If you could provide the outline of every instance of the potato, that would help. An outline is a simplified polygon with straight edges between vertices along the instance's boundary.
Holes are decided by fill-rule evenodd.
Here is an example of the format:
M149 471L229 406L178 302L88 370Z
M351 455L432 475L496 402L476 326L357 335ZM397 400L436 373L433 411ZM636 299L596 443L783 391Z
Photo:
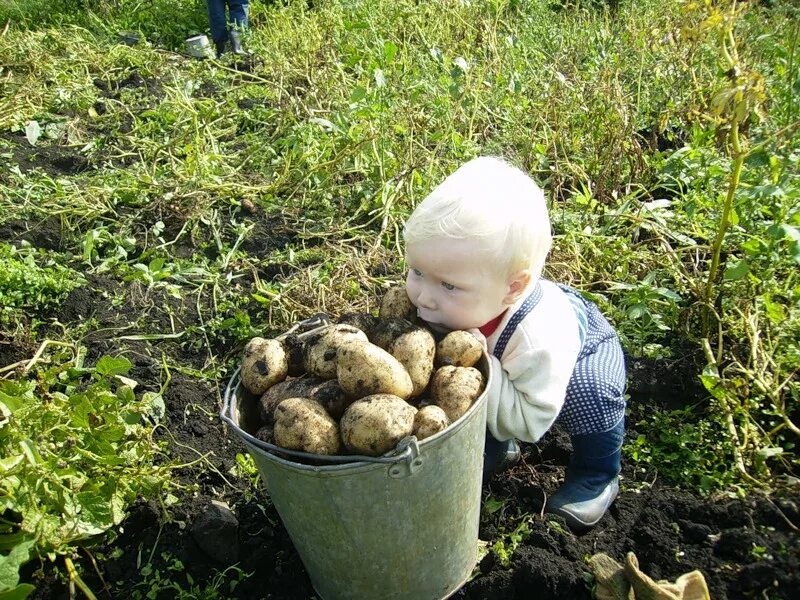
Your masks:
M417 310L409 298L405 286L396 286L388 289L381 300L379 312L379 317L384 318L404 318L413 322L417 320Z
M421 441L445 429L451 423L447 415L441 407L434 405L428 405L418 410L415 416L413 428L413 434Z
M309 397L318 402L323 406L331 417L337 421L341 418L344 411L354 400L347 395L336 380L327 380L312 389Z
M398 338L404 334L414 331L418 327L408 320L403 318L385 318L381 317L377 319L371 335L368 337L370 341L381 348L387 350L390 345Z
M410 331L401 335L391 342L387 349L405 368L411 379L413 387L411 397L416 397L423 393L428 386L433 370L436 344L432 334L427 330L416 327Z
M468 367L445 366L435 371L431 384L431 395L436 404L444 410L451 422L455 422L460 417L465 414L475 400L480 396L485 384L483 375L476 368Z
M340 347L338 352L337 367L337 379L342 389L352 398L359 398L375 394L392 394L403 399L408 399L413 391L413 384L410 376L400 362L389 353L369 342L353 341Z
M437 366L444 366L449 365L463 367L472 367L480 360L483 349L481 344L473 335L466 331L452 331L445 336L436 346L436 362Z
M305 368L303 362L303 343L297 334L289 334L281 341L287 354L288 366L288 375L292 377L299 377L305 373Z
M266 443L275 444L274 433L274 426L270 424L271 425L264 425L258 429L255 435L256 438Z
M288 365L286 353L281 343L277 340L255 337L245 345L241 371L241 382L247 390L255 394L262 394L270 387L286 378L288 370Z
M273 422L273 414L278 405L283 401L289 398L296 397L311 397L314 390L326 380L316 378L300 377L302 378L289 378L269 388L259 399L259 412L262 423L269 424Z
M349 451L362 455L379 456L394 448L401 439L411 435L417 410L399 397L388 394L375 394L358 400L347 408L340 422L342 440Z
M274 413L275 422L274 431L275 444L284 448L316 454L330 455L337 454L341 448L341 444L338 425L318 402L305 398L289 398L280 403Z
M340 324L344 324L352 326L364 332L370 340L374 329L378 322L378 317L375 316L369 313L359 312L350 312L341 315L337 322Z
M368 341L365 333L358 329L349 325L335 324L325 328L315 335L309 337L305 342L303 356L304 365L307 374L316 376L326 379L332 379L336 377L337 352L340 346L349 341L355 340Z

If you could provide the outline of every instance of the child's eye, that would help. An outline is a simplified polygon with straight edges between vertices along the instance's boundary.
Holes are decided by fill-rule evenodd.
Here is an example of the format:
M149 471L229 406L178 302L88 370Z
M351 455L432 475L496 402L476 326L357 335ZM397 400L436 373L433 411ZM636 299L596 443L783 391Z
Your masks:
M442 285L446 290L451 291L455 289L455 286L452 284L446 282L442 282Z
M423 275L421 271L417 269L411 269L412 272L415 276L420 277Z

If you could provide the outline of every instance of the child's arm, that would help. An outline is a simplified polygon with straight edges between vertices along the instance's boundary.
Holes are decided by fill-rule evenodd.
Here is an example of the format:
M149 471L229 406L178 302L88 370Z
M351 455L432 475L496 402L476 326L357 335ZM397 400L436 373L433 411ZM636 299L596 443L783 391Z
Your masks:
M575 365L578 349L564 347L553 349L532 349L520 354L505 358L502 364L496 357L492 357L492 382L488 391L487 426L494 437L500 440L515 438L529 442L536 442L552 425L562 408L567 387Z

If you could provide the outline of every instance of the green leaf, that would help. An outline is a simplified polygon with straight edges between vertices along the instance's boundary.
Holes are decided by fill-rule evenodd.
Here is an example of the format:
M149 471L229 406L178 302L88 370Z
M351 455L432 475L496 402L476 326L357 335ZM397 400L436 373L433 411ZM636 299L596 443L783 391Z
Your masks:
M745 251L747 255L753 257L769 249L764 241L759 238L754 237L746 241L741 244L741 248Z
M100 375L106 376L126 374L131 368L132 364L126 357L116 357L104 356L99 359L95 367L96 372Z
M762 458L762 459L766 459L783 454L784 450L782 447L767 447L761 448L757 451L758 456Z
M742 259L735 264L725 269L723 276L724 279L730 281L740 280L746 276L750 270L749 264L746 259Z
M123 405L132 404L135 400L135 395L132 388L127 385L121 385L117 390L116 396L120 401Z
M76 501L80 508L78 514L79 522L77 526L80 532L85 535L90 536L100 534L113 525L113 513L111 504L108 498L95 491L89 491L76 494Z
M760 148L755 151L748 154L745 160L745 164L749 167L764 167L769 165L769 159L770 155L764 148Z
M628 318L633 319L637 319L642 317L648 314L647 308L644 304L638 303L629 307L626 312Z
M765 295L761 297L764 303L765 311L768 318L773 324L778 325L783 322L786 316L786 312L784 306L781 304L773 301L770 295Z
M153 392L146 392L143 396L141 401L143 409L143 413L157 423L161 421L164 418L166 411L165 403L163 398L160 394Z
M6 473L10 471L24 460L24 455L20 454L0 458L0 474Z
M30 439L20 440L19 444L25 457L28 459L29 463L33 465L37 464L38 460L38 454L35 446Z
M20 532L0 535L0 552L8 552L28 540L32 541L30 533Z
M398 49L396 45L392 41L388 41L384 43L384 57L386 64L391 63L394 59L397 53Z
M19 580L19 569L29 558L31 550L35 542L31 540L24 542L13 548L9 554L5 556L0 555L0 590L12 590L17 587Z
M498 511L504 506L505 502L504 500L500 500L490 497L484 503L483 510L485 514L490 515Z
M165 263L165 258L156 258L151 260L148 265L148 269L151 273L161 271Z
M352 91L350 97L350 103L356 103L360 101L366 97L367 93L366 89L360 86L356 86Z
M22 600L28 597L36 588L32 585L27 583L23 583L10 590L4 591L0 591L0 600Z

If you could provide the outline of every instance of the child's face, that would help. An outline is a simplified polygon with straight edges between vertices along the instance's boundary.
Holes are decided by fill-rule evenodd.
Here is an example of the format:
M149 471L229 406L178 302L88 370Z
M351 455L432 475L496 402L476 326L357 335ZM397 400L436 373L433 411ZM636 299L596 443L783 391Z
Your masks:
M406 285L408 296L418 310L418 315L433 328L441 331L471 329L480 327L498 316L509 305L510 286L506 276L486 262L485 253L478 242L471 240L434 239L408 245L406 255L408 270Z

